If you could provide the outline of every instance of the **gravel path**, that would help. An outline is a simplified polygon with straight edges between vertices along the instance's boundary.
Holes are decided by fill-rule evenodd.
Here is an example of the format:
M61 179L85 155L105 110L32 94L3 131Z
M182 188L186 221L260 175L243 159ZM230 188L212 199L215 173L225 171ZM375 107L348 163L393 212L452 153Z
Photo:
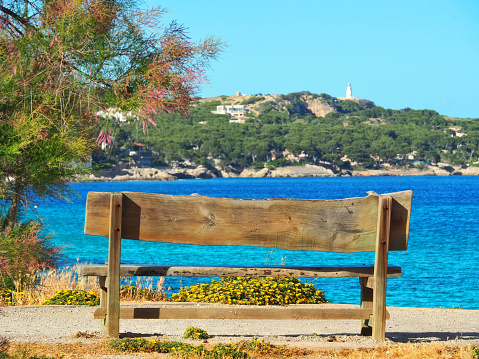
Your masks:
M256 336L274 344L288 344L305 347L327 346L367 347L379 344L369 338L359 336L359 320L217 320L121 320L120 325L121 336L138 337L160 337L178 341L188 326L195 326L206 330L212 337L208 342L235 342ZM21 306L0 308L0 334L13 341L22 342L28 341L33 342L66 343L85 340L92 334L94 338L102 338L106 337L99 331L100 321L93 319L94 307L74 306ZM386 336L390 342L426 342L456 340L461 343L479 345L479 311L456 309L430 309L389 307L390 318L387 322Z

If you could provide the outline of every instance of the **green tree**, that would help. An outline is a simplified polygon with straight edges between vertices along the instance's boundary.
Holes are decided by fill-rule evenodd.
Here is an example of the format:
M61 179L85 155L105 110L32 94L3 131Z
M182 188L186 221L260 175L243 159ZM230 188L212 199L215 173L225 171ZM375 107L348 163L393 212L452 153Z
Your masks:
M205 78L204 67L221 52L222 42L215 38L210 38L195 44L185 35L185 29L174 22L165 26L159 21L166 10L159 8L141 10L136 0L11 0L0 2L0 115L0 198L9 201L10 206L2 228L14 228L19 207L26 202L29 195L59 198L67 196L68 189L64 182L82 171L81 165L91 152L94 142L93 133L98 133L97 142L111 145L111 128L98 126L98 110L134 111L139 117L144 130L148 123L155 124L151 117L161 112L178 112L185 115L195 100L194 96Z

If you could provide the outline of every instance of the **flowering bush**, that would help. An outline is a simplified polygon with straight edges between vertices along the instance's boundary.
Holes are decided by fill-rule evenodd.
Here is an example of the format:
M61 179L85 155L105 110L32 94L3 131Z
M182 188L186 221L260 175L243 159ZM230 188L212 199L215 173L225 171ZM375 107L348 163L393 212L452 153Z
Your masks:
M37 278L39 272L46 269L55 268L60 258L60 247L50 244L50 236L46 236L41 233L41 224L36 221L27 221L27 222L16 224L12 229L6 228L0 231L0 287L18 291L27 288L33 287Z
M0 288L0 303L4 305L16 305L15 296L19 294L23 294L23 292L17 292L10 290L12 289L4 288Z
M148 352L169 353L177 351L184 351L191 352L196 348L188 344L180 342L174 342L165 340L161 341L157 341L156 339L148 340L141 338L125 338L123 339L116 339L112 340L111 345L115 348L122 350L120 351L137 352Z
M209 337L208 333L203 329L195 327L187 327L187 328L184 334L183 333L183 338L194 339L208 339Z
M308 355L312 353L310 349L289 348L273 345L255 337L253 340L236 343L221 343L213 345L207 349L203 345L195 346L186 343L169 341L165 339L162 342L155 339L149 341L142 338L131 338L115 339L110 343L113 347L122 351L133 352L147 352L170 353L182 358L195 357L210 359L222 359L226 358L237 359L245 359L261 357L294 357Z
M147 352L170 353L185 358L192 356L210 359L221 359L225 357L235 359L245 359L250 358L243 343L237 344L230 343L226 344L219 344L213 345L210 349L206 349L203 345L197 346L193 346L187 343L167 341L168 340L158 341L154 339L149 341L141 338L125 338L123 339L116 339L112 340L111 344L113 347L122 351L135 352Z
M42 305L91 305L89 306L99 305L99 299L95 292L87 292L83 290L77 290L66 289L62 290L58 290L55 295L47 299Z
M209 284L198 284L188 287L182 287L178 293L174 293L171 297L172 301L183 302L202 302L251 305L274 305L297 304L309 304L326 303L330 302L325 297L323 291L317 289L311 284L305 283L301 283L299 279L291 277L280 278L268 277L260 277L256 278L246 277L223 277L218 280L214 280Z

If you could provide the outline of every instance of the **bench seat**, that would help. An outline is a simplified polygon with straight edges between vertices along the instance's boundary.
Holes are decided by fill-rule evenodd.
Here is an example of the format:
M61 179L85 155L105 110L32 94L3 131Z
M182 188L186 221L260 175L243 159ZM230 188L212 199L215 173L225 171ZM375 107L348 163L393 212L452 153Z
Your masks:
M326 266L289 266L283 265L279 266L267 265L258 267L254 266L185 266L145 265L120 265L120 276L169 276L192 277L214 277L233 276L256 277L263 277L267 276L272 277L374 277L374 266L370 265L360 265L350 266L346 265ZM83 265L78 267L77 273L82 276L93 276L106 277L108 274L108 265ZM401 277L401 267L397 266L388 265L387 275L391 277Z

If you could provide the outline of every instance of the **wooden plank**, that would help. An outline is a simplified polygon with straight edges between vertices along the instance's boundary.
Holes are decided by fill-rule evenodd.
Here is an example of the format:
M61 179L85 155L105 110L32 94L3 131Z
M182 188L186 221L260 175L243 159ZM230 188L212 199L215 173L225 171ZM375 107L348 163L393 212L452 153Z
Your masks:
M122 209L122 203L123 195L120 193L112 193L110 198L109 215L109 246L108 265L107 288L107 313L106 322L107 332L110 337L117 338L119 337L119 332L120 292L120 270L121 248Z
M250 200L215 198L199 196L175 196L155 194L125 192L123 213L124 223L122 230L123 238L176 243L210 245L238 245L257 246L295 250L318 250L340 252L374 251L377 224L377 208L374 197L357 198L329 201L280 199ZM86 211L85 233L95 235L106 236L104 213L106 193L90 193L88 195Z
M98 281L99 279L100 297L100 307L103 308L107 309L107 295L106 278L107 274L106 272L105 276L99 276ZM107 326L106 319L102 319L101 322L100 326L102 331L106 332L108 331ZM104 266L106 270L107 273L107 266Z
M216 277L231 276L254 277L263 277L267 276L276 277L372 277L374 274L374 266L359 265L355 266L348 266L344 265L334 266L262 266L260 267L248 266L237 267L233 266L173 266L129 265L120 265L120 276L172 276L195 277ZM108 268L106 265L83 265L78 268L79 275L86 276L107 276ZM397 277L401 277L401 267L395 266L388 266L387 270L388 276Z
M385 341L386 300L387 270L389 238L390 230L392 197L379 197L379 206L378 237L375 258L374 290L373 293L373 325L372 336L374 340Z
M177 196L156 194L125 192L124 197L122 238L175 243L209 245L237 245L256 246L294 250L315 250L335 252L350 252L375 251L375 246L378 214L377 205L377 195L337 200L262 199L255 200L215 198L199 196ZM100 236L108 236L105 230L108 219L105 215L109 193L89 192L86 209L85 233ZM404 225L397 228L398 233L397 238L404 241ZM411 194L397 195L400 199ZM399 245L394 247L401 251L403 246Z
M360 307L364 309L373 309L373 286L371 283L373 278L369 277L360 277L359 280L361 286L360 299ZM369 318L361 320L361 335L366 336L372 336L372 327Z
M173 307L165 308L155 308L151 307L141 308L122 307L120 311L120 318L123 319L364 319L369 318L372 314L372 309L350 308L321 308L263 307L230 307L226 306L211 308L200 307L188 308L177 308ZM99 307L94 313L94 319L102 319L105 315L105 310Z
M389 243L389 251L407 250L410 220L412 203L413 192L409 190L400 192L384 194L383 196L389 196L392 198L391 209L391 223Z

